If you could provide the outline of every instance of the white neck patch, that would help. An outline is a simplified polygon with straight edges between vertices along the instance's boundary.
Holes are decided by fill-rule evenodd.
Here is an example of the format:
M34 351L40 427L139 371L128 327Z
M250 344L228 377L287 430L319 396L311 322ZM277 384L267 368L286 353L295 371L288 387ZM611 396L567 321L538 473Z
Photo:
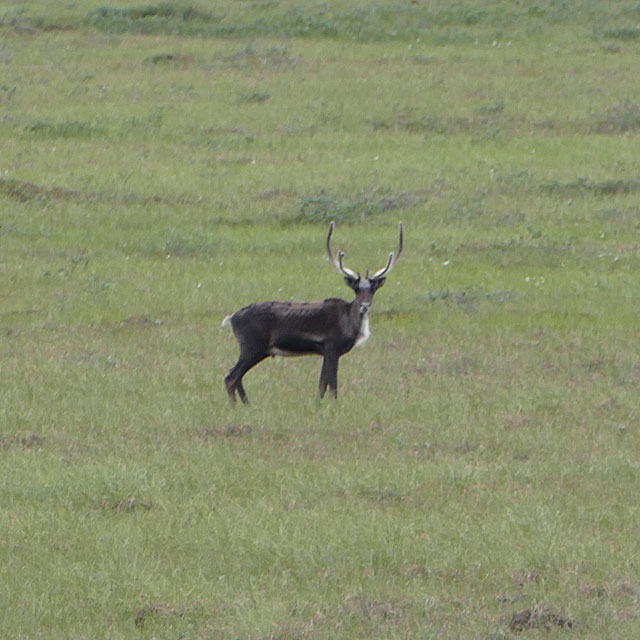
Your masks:
M371 335L370 322L369 312L368 311L363 315L358 336L357 337L354 346L361 346L369 339Z

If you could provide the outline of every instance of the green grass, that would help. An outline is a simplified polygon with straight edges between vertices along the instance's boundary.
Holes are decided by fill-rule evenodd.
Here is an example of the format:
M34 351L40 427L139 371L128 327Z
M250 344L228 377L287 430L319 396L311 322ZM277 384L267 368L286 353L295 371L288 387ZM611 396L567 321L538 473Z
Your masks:
M632 638L640 631L640 514L636 498L640 458L638 308L640 190L637 7L633 2L330 2L60 3L7 1L0 11L0 553L0 606L3 636L15 638L205 638L261 640L359 638ZM339 402L316 401L320 359L271 359L246 375L250 406L230 408L222 380L238 354L233 335L219 324L225 315L252 301L350 296L323 253L329 220L337 220L335 241L355 269L378 269L395 246L398 220L405 221L405 255L375 300L371 341L341 359Z

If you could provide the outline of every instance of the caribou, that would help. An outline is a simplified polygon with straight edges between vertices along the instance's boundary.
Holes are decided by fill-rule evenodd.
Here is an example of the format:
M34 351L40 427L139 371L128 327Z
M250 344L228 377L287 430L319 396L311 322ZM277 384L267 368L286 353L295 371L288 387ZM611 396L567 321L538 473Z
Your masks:
M343 264L345 254L342 250L335 253L330 245L335 223L331 221L326 241L326 248L331 263L344 278L345 283L355 292L355 298L350 302L337 298L328 298L322 301L308 302L268 301L250 304L223 319L222 326L230 325L239 344L240 352L238 360L224 379L231 404L236 404L236 391L244 404L248 401L242 381L244 375L253 367L269 356L287 356L320 355L323 359L319 382L319 394L322 399L328 387L333 398L337 398L337 375L339 358L354 347L363 345L371 335L369 314L374 294L384 285L387 276L394 267L403 251L403 223L399 222L399 246L396 253L390 252L386 265L369 276L368 269L363 277Z

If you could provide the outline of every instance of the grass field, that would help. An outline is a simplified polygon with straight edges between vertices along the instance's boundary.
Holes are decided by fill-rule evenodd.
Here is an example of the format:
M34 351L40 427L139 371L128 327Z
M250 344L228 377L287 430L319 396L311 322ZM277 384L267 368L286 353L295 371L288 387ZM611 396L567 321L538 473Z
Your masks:
M270 0L167 2L4 0L0 19L0 636L15 639L123 638L280 640L319 639L636 638L640 632L640 356L639 352L640 196L640 6L635 0L489 1ZM316 400L319 358L271 359L250 372L244 381L252 404L230 408L222 380L238 355L232 332L219 326L224 315L259 299L310 300L351 295L325 256L324 243L330 219L337 221L335 240L354 269L378 269L396 245L398 220L405 221L405 255L375 299L371 341L340 360L340 400Z

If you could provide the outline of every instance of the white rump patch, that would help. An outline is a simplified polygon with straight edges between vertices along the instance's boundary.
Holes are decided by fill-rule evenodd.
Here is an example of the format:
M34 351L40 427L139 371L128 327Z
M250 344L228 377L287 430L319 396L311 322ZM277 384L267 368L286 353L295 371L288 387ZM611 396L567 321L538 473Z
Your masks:
M224 327L230 324L231 322L231 320L234 314L230 314L230 315L225 316L222 322L222 325L220 326Z
M368 312L363 315L358 336L357 335L356 341L354 346L361 346L371 337L370 320L369 314Z

